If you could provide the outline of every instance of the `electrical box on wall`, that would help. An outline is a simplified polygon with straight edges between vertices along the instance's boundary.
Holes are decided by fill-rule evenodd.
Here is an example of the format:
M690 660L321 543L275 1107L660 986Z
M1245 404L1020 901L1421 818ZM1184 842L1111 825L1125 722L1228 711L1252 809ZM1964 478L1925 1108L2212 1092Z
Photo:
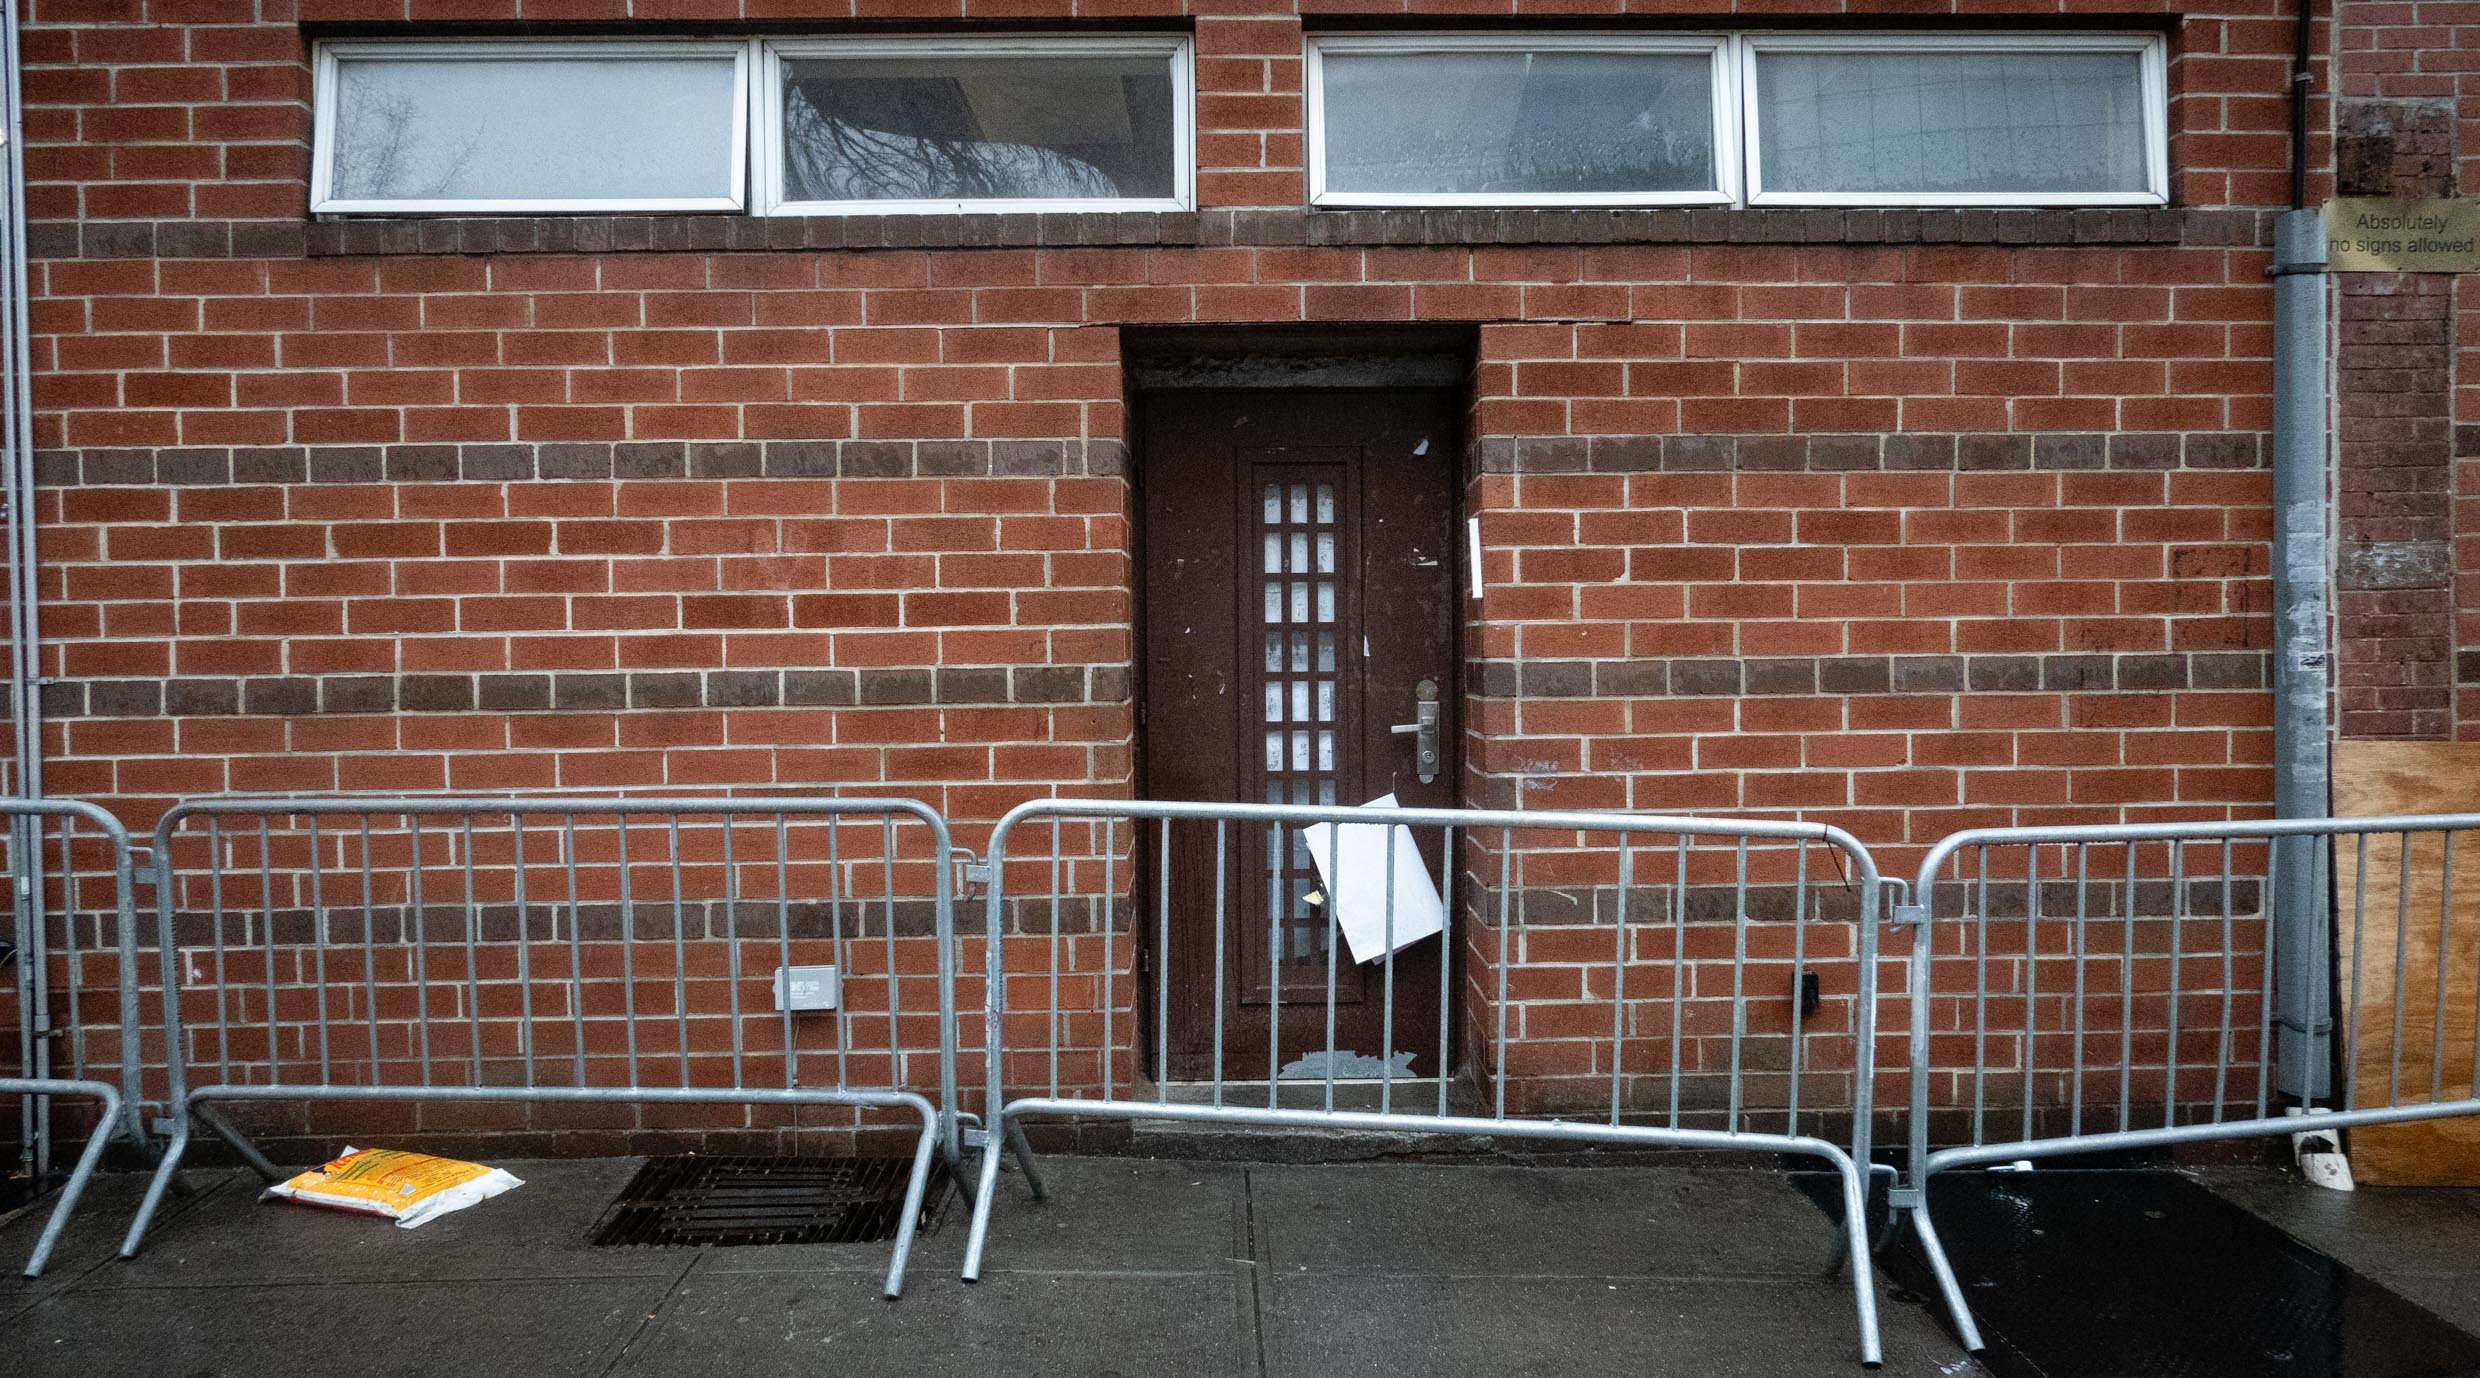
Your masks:
M839 974L835 965L777 968L774 981L774 1008L778 1011L808 1011L831 1010L837 1007L839 994Z

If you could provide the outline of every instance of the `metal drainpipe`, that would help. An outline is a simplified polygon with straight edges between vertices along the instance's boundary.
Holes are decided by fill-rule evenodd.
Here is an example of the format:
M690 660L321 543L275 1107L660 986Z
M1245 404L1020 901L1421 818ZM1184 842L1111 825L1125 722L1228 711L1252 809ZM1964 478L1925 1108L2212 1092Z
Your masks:
M0 165L6 195L0 198L0 297L5 297L5 317L0 319L0 502L4 505L10 644L9 707L14 729L14 794L29 798L43 795L31 414L29 317L18 0L0 0L0 139L5 139L5 159ZM17 959L20 1014L27 1075L40 1078L50 1071L50 1030L43 979L46 927L41 888L28 880L39 871L40 821L12 819L9 843L11 903L23 939ZM27 1133L24 1157L38 1173L49 1167L49 1099L29 1098L20 1104Z
M2279 218L2271 274L2274 280L2273 548L2275 813L2278 818L2319 817L2330 812L2327 477L2327 321L2324 235L2321 212L2306 205L2307 112L2314 0L2300 0L2292 74L2292 208ZM2331 1092L2332 986L2325 845L2303 837L2275 843L2272 923L2277 965L2278 1089L2311 1103Z

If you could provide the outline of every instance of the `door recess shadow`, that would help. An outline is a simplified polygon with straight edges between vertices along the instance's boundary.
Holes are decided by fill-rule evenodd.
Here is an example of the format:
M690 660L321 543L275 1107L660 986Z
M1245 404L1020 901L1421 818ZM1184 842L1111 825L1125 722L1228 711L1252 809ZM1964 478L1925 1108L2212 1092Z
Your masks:
M2183 1177L2168 1172L2043 1170L2025 1173L1956 1172L1931 1180L1938 1229L1989 1346L1982 1359L1998 1378L2437 1378L2480 1374L2480 1340ZM1907 1221L1880 1259L1889 1281L1945 1319Z

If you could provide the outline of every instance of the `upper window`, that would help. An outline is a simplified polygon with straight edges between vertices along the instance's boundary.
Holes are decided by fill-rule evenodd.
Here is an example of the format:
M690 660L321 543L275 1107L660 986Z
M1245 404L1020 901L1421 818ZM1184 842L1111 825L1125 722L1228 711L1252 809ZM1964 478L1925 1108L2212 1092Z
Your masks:
M1314 35L1309 42L1308 145L1313 205L1637 205L1738 203L1798 205L2146 205L2166 202L2166 100L2161 37L2143 34L1759 34L1755 35L1498 34Z
M595 40L572 42L333 43L319 49L312 210L321 212L416 211L458 212L728 210L744 207L746 44Z
M1311 199L1317 205L1643 205L1721 203L1733 200L1731 69L1722 39L1590 35L1317 36L1309 46Z
M759 107L764 210L791 213L1185 209L1190 203L1190 100L1185 38L1157 36L806 40L769 43Z
M2166 199L2161 41L2148 35L2060 36L1791 35L1750 37L1748 51L1747 137L1750 199L1755 204L2050 205L2153 204Z

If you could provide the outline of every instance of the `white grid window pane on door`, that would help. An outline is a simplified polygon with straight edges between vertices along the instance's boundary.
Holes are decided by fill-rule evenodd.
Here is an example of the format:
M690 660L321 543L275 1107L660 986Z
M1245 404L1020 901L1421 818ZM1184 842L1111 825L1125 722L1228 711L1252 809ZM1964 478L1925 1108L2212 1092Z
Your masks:
M744 205L746 44L604 42L340 43L321 48L313 200L317 212L738 209Z
M1339 539L1336 491L1330 478L1265 480L1260 498L1263 709L1265 799L1270 803L1329 804L1337 803L1340 766L1337 638L1339 633ZM1269 910L1277 916L1286 960L1322 959L1327 925L1320 909L1309 902L1315 888L1313 864L1296 829L1281 828L1270 834L1268 862Z

